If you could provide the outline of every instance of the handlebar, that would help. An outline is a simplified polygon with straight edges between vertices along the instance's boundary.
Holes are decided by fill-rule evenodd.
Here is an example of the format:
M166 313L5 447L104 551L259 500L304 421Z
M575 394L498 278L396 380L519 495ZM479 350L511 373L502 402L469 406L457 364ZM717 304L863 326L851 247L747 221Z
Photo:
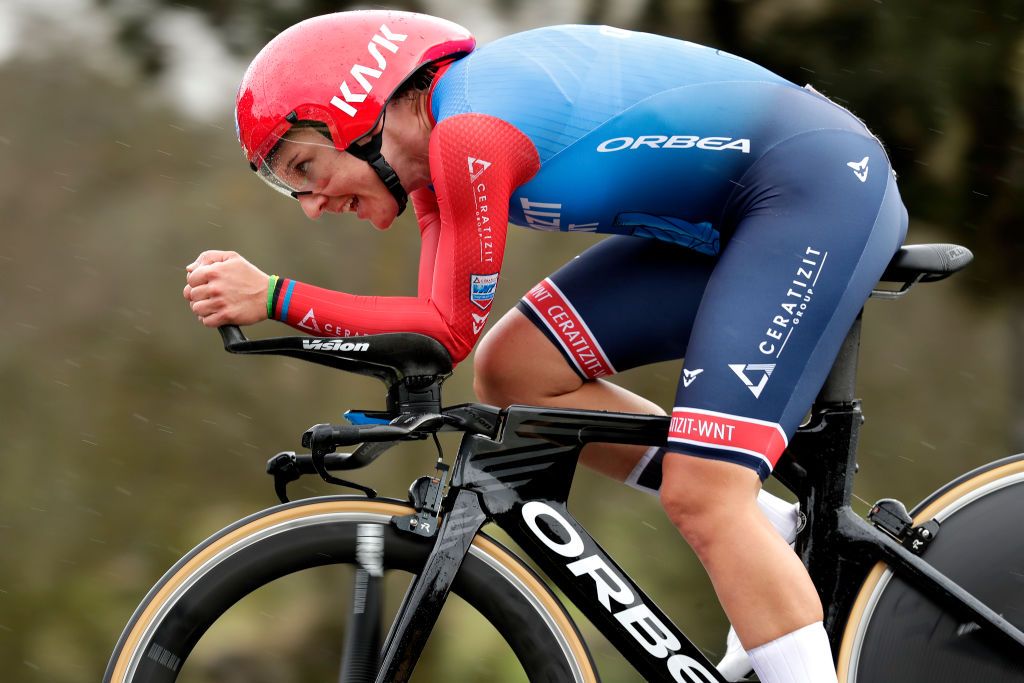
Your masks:
M508 438L538 439L570 445L601 441L655 445L664 443L668 418L592 411L520 406L506 410L475 403L442 408L440 386L453 370L452 360L443 346L431 337L408 333L336 338L290 337L248 340L238 326L228 325L218 330L228 353L281 355L382 379L388 387L386 411L373 411L373 418L382 421L363 424L316 424L303 434L302 445L313 452L307 455L279 454L268 463L268 471L275 476L275 486L282 501L287 501L284 489L288 482L310 472L310 466L323 480L371 493L369 488L335 478L330 472L363 468L399 442L425 439L449 429L496 440L505 428L511 429ZM352 453L335 453L337 447L358 445Z
M428 336L411 333L392 333L364 336L331 338L299 336L249 340L238 326L227 325L218 328L226 351L239 354L282 355L366 376L374 377L384 382L388 390L388 410L395 413L414 412L438 413L441 404L440 385L453 371L452 359L443 345Z
M316 451L323 451L328 452L340 446L347 446L362 443L413 440L426 438L427 433L417 433L407 427L395 425L351 425L317 424L306 431L302 437L302 446Z
M445 347L431 337L414 333L397 333L344 337L321 337L299 336L249 340L237 325L226 325L218 328L226 350L231 353L248 354L284 355L360 374L377 377L389 383L416 378L444 378L451 374L454 365Z
M242 332L239 326L235 325L225 325L218 328L224 344L225 350L232 352L236 352L240 344L248 341Z

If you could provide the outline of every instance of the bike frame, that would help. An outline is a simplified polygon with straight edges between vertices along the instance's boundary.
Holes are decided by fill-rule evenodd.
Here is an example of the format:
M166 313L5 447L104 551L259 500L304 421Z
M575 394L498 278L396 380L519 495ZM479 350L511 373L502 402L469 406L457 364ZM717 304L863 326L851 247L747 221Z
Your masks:
M466 433L459 448L433 551L409 590L386 641L377 682L406 681L425 644L473 537L490 520L502 528L566 595L647 681L706 683L724 681L713 665L613 560L567 510L566 503L582 446L598 442L660 446L666 442L669 417L515 406L498 414L471 405L456 408L481 424L494 424L491 434ZM900 540L858 516L850 507L858 432L863 419L859 403L852 398L860 331L860 319L852 327L829 377L813 407L810 421L799 429L774 475L797 496L808 520L796 543L825 607L825 627L836 651L854 598L869 569L881 559L897 574L965 621L972 621L1017 656L1024 657L1024 634L902 544Z

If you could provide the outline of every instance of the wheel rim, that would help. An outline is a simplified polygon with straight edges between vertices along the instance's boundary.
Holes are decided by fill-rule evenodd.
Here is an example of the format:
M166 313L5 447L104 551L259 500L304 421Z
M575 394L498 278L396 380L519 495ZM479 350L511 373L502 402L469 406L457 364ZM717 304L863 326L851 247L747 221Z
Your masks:
M276 510L237 527L203 545L186 561L171 571L165 583L147 600L145 609L141 610L124 636L109 681L130 681L143 658L148 655L143 646L148 643L166 615L183 595L224 559L232 557L246 547L288 530L338 521L349 523L364 522L387 524L391 517L409 514L412 508L396 503L361 500L328 500ZM558 602L536 576L505 549L485 536L475 537L470 553L515 586L543 619L573 671L574 678L580 681L596 681L597 677L591 666L589 656L573 625Z
M962 481L937 495L920 509L913 518L913 524L918 525L932 519L941 522L968 505L998 490L1024 482L1024 458L983 471ZM877 605L894 575L884 562L879 562L871 569L850 611L837 660L838 680L851 683L857 680L858 667L866 634Z

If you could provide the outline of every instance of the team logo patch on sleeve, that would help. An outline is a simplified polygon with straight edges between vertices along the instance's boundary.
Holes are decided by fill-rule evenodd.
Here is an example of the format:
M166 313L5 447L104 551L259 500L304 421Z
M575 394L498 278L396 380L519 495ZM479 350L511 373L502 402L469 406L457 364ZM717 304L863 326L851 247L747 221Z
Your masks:
M485 275L471 274L470 277L471 282L470 297L471 302L478 307L483 310L489 309L493 301L499 276L496 272L495 274Z

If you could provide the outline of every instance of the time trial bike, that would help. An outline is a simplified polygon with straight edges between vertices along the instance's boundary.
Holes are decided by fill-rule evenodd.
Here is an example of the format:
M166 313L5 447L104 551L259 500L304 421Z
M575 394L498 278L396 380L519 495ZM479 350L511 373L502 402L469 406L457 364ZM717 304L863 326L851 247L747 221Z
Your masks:
M453 367L442 345L421 335L393 334L334 339L301 337L247 340L237 327L220 328L226 349L233 353L282 355L380 379L387 385L386 410L347 412L351 425L316 424L301 437L307 453L281 452L267 463L282 503L238 521L205 540L167 571L140 604L117 642L103 681L161 683L189 679L189 655L205 632L239 599L292 573L327 565L351 565L353 586L344 642L337 643L340 682L407 682L450 595L454 593L479 612L513 651L522 673L514 680L587 682L600 680L588 648L561 600L526 562L482 530L496 523L647 681L714 683L724 680L704 655L572 517L566 503L582 446L594 442L661 446L666 440L669 417L523 406L501 409L476 403L442 407L441 386ZM847 683L1024 682L1024 545L1019 527L1024 516L1024 453L993 462L954 479L909 511L894 499L879 500L864 519L850 505L862 411L854 389L861 321L857 318L810 413L772 474L797 496L806 521L795 543L825 606L824 623L834 649L840 681ZM451 466L439 459L434 471L412 482L407 501L379 497L373 489L339 478L339 473L365 467L401 441L429 439L449 430L464 435ZM902 286L876 294L897 299L914 284L941 280L965 266L973 256L957 245L913 245L899 250L882 279ZM307 474L360 492L288 502L288 485ZM396 612L384 617L386 575L412 575ZM338 447L359 445L350 453L338 453Z

